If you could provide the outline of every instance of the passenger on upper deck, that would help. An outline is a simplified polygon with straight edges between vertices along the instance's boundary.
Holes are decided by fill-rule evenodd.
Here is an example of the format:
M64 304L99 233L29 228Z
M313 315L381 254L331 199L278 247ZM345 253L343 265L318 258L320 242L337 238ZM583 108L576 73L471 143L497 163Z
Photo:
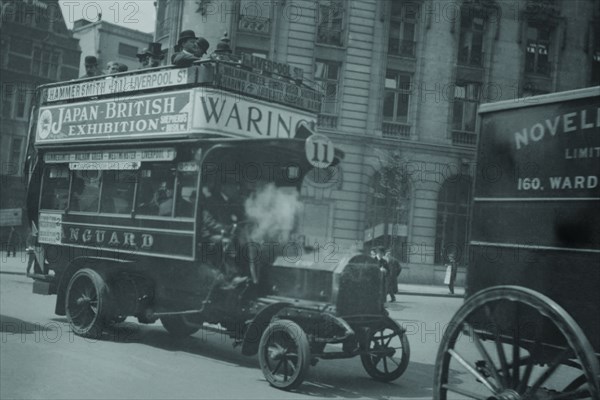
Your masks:
M94 56L86 56L85 59L85 66L86 74L82 75L80 78L87 78L101 75L101 73L98 68L98 62L96 57Z
M230 45L230 40L226 32L223 37L222 37L217 45L216 50L211 54L211 58L221 60L229 60L232 52Z
M199 61L209 48L209 43L203 37L196 37L194 32L191 30L186 30L180 33L178 40L178 45L181 49L181 51L175 54L172 60L173 64L179 67L190 67L195 61Z
M107 63L107 66L105 72L108 75L115 74L119 72L120 72L120 67L118 62L114 61L111 61Z
M142 50L137 56L140 62L140 69L145 68L149 68L156 67L160 65L164 57L161 48L161 43L154 42L150 42L147 48Z

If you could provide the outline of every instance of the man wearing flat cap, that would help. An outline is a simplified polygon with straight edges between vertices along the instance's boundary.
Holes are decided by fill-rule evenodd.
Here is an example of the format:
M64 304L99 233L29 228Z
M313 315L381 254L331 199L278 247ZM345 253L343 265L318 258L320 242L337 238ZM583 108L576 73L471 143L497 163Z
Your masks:
M151 42L146 49L143 49L137 56L140 62L140 68L150 68L159 66L164 56L161 49L161 43Z
M101 75L101 73L98 68L98 61L96 57L94 56L86 56L84 62L85 62L85 66L86 74L83 75L79 78L86 78L93 77Z
M178 39L178 45L181 49L181 51L174 54L172 61L177 67L189 67L196 61L201 60L202 57L206 52L209 46L208 42L204 38L196 37L194 32L191 30L183 30Z

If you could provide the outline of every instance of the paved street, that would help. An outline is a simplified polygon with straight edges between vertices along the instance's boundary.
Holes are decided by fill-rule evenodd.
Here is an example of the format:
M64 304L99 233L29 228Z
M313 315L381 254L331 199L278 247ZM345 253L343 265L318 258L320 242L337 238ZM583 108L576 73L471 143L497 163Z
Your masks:
M71 398L75 399L144 398L231 398L248 399L279 398L283 399L316 398L368 398L431 399L432 376L435 356L443 328L462 302L461 298L449 298L429 296L401 295L396 303L388 303L392 317L407 326L411 348L411 361L404 375L391 384L378 383L369 378L358 359L320 361L317 366L311 368L308 380L294 393L283 392L269 387L260 371L256 357L243 357L238 349L233 348L229 339L212 333L200 332L189 339L174 341L159 324L141 325L134 319L129 319L117 329L111 331L106 339L96 341L74 336L70 330L65 318L54 315L55 296L40 296L31 293L31 280L20 274L1 273L0 280L1 348L0 352L1 384L0 395L1 399L18 398Z

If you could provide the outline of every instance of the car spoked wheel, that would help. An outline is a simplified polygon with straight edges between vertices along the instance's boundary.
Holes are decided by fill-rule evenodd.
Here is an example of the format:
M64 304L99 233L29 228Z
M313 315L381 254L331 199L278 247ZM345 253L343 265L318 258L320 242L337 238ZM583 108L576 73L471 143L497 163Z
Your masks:
M366 349L366 353L361 353L361 361L367 373L376 380L386 382L394 380L400 377L405 371L408 365L410 357L410 346L404 329L391 319L386 318L381 325L371 328L368 338L368 344Z
M100 337L106 322L104 317L108 315L109 301L109 289L102 276L95 271L90 269L83 269L78 271L74 274L69 282L66 295L66 315L72 330L78 335L82 336L95 338Z
M268 382L274 387L286 390L291 390L299 386L306 377L310 363L310 346L306 334L299 325L292 321L286 320L278 320L271 323L262 335L259 347L259 362L264 375Z

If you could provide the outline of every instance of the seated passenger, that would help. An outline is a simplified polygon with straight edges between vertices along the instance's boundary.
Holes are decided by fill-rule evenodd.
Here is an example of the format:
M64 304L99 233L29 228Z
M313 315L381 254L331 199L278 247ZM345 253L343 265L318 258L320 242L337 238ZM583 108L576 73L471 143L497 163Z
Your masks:
M172 214L173 204L173 191L168 186L166 181L163 181L155 194L156 199L156 203L158 206L158 216L169 216Z
M209 48L209 43L203 38L195 36L195 33L191 30L186 30L180 33L178 40L178 45L181 50L174 55L172 59L174 66L183 67L190 67L195 61L199 61Z

